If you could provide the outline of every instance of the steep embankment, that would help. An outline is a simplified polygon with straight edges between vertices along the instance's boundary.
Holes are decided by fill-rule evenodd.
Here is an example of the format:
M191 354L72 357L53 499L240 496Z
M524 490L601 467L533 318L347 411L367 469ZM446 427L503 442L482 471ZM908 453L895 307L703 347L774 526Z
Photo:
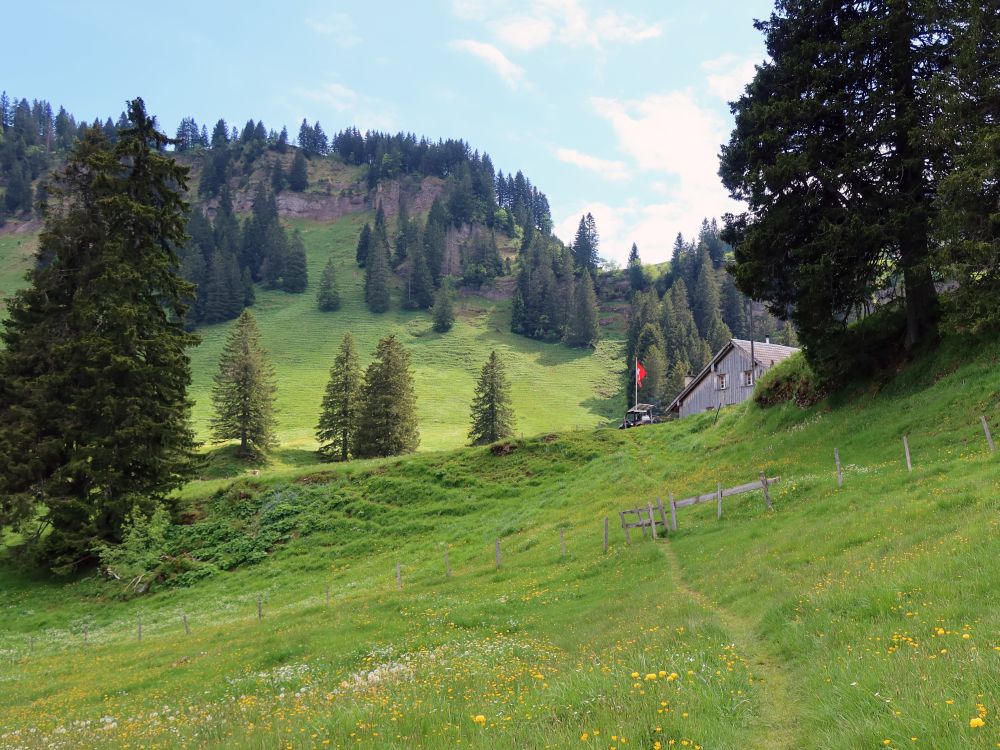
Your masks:
M751 406L639 430L583 432L512 444L506 450L465 450L256 479L207 500L192 486L191 525L180 536L206 573L239 560L259 559L182 589L165 589L130 603L105 599L109 588L91 578L63 586L2 572L8 604L0 613L0 652L6 659L0 742L14 747L108 745L255 747L565 747L992 748L999 742L1000 570L994 555L1000 536L1000 459L987 448L979 416L1000 429L1000 346L955 343L912 365L892 383L803 410L788 406L762 412ZM679 530L658 546L636 534L630 547L612 522L610 551L602 549L602 519L671 491L678 498L754 479L759 469L782 478L772 491L774 511L767 512L758 493L726 500L721 521L713 503L679 510ZM838 488L831 454L837 446L845 465L844 486ZM907 471L900 439L908 434L915 467ZM496 570L495 539L503 556Z

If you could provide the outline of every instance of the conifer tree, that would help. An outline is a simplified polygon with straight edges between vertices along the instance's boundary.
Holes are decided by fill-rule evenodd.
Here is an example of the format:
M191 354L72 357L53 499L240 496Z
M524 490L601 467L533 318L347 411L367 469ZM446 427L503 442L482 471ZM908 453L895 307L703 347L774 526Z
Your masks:
M469 434L470 445L478 445L488 444L510 436L513 432L513 414L510 402L510 388L503 363L494 349L483 367L476 387L475 394L471 407L471 426Z
M668 365L664 352L665 345L661 331L654 323L648 323L640 333L637 348L637 357L644 367L646 374L638 390L638 399L642 403L660 404L665 394Z
M308 285L308 274L306 253L300 233L296 228L289 243L290 247L282 276L282 288L288 293L301 293L305 291Z
M319 284L317 296L317 304L320 310L326 312L339 310L341 302L336 283L336 273L332 255L328 260L324 268Z
M364 418L360 421L353 453L360 458L364 458L404 454L415 451L419 443L419 432L417 427L415 394L413 388L412 375L409 370L409 355L392 334L379 341L373 362L366 368L363 388Z
M308 169L306 159L302 150L297 150L293 159L288 178L288 185L290 189L296 192L302 192L308 187Z
M583 273L576 280L572 297L573 307L565 339L567 344L576 347L590 347L596 342L599 335L599 319L597 301L592 278L589 273Z
M370 246L371 234L371 226L366 222L361 231L356 248L356 261L358 266L362 268L366 266Z
M446 281L442 285L437 292L432 312L433 320L433 328L436 332L443 333L450 331L454 324L455 315L454 314L450 284Z
M577 267L593 273L597 268L599 260L599 238L594 217L589 212L584 216L582 216L573 243L573 253Z
M427 266L425 252L422 246L418 242L410 250L409 267L407 275L407 284L404 305L407 309L428 309L434 304L435 296L433 279Z
M135 507L148 516L159 503L171 507L171 493L190 473L194 448L186 390L191 378L187 348L197 341L182 328L192 287L175 272L180 264L174 249L185 245L186 171L164 152L168 137L157 131L140 98L129 103L128 123L112 146L98 128L87 129L53 183L38 255L47 261L30 272L30 285L11 299L0 345L0 528L17 528L31 535L35 554L55 569L66 570L85 562L98 542L119 542L125 516Z
M386 312L390 305L390 254L383 211L381 205L377 211L375 225L370 238L368 257L365 268L365 298L371 312L380 313Z
M627 267L631 293L645 291L648 286L648 282L639 255L637 245L633 242L628 258L628 263Z
M237 452L238 457L257 458L266 454L275 445L274 426L274 401L276 389L273 370L260 343L260 334L253 314L248 310L244 310L232 328L220 356L219 369L214 379L212 398L215 414L210 423L213 439L217 442L239 439L240 443Z
M344 336L332 367L322 403L321 412L316 434L320 446L319 451L322 456L347 461L356 437L362 412L362 392L361 371L358 356L351 333L347 332Z

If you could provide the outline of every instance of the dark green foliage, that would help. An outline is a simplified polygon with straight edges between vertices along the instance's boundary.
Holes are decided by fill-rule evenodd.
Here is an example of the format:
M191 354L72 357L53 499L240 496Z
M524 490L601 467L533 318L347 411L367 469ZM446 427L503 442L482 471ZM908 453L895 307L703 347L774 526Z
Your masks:
M367 261L365 267L365 298L369 308L372 312L381 313L386 312L390 305L390 281L391 277L390 260L390 253L384 213L380 205L376 215L375 226L371 233Z
M277 195L284 190L287 185L287 178L280 158L276 158L272 166L270 183L273 193Z
M810 368L803 354L797 354L780 363L762 375L754 391L753 399L755 403L764 408L790 401L801 407L813 406L829 394L822 382Z
M276 389L273 370L260 343L260 335L253 314L248 310L244 310L232 328L220 356L219 369L214 379L212 398L215 413L211 421L212 438L217 442L240 440L237 455L244 458L260 458L274 446L274 400Z
M599 237L596 227L596 223L591 213L586 213L581 219L573 242L572 251L577 267L594 273L598 266L600 259L598 252L599 248Z
M286 263L282 277L282 288L288 293L304 293L308 285L308 276L306 252L300 233L296 228L291 237Z
M502 274L504 269L503 261L498 250L495 233L486 231L478 230L472 233L467 242L463 244L462 251L463 282L468 285L478 287Z
M371 226L366 222L360 233L356 249L356 262L359 267L365 267L369 253L371 238Z
M391 334L380 340L377 346L374 361L366 368L363 391L363 413L358 430L354 453L358 458L366 458L404 454L415 451L419 443L419 435L416 417L416 405L411 374L409 370L409 355Z
M510 401L510 388L503 362L494 350L482 368L471 407L471 427L469 433L470 445L489 444L513 435L513 414Z
M31 285L12 298L2 336L5 348L0 353L0 527L20 528L39 557L55 568L67 570L89 559L97 542L119 542L125 516L135 508L148 516L159 502L171 507L170 492L183 484L191 469L194 447L186 389L191 378L186 348L197 341L183 330L185 303L194 290L175 273L181 262L172 249L185 245L185 205L181 197L188 173L162 152L169 139L157 131L140 98L130 102L127 124L112 147L99 129L87 129L51 186L52 194L38 256L47 260L30 274Z
M438 197L434 201L429 212L423 236L424 257L435 285L439 284L442 277L446 238L446 233L449 221L447 211L442 200Z
M433 328L436 332L443 333L450 331L454 324L455 317L453 308L452 295L450 286L446 281L436 293L432 312L433 322Z
M434 304L435 293L433 280L427 265L425 251L419 243L412 248L409 254L409 266L406 279L406 287L403 305L406 309L428 309Z
M325 266L319 283L317 295L317 305L320 310L326 312L335 311L340 308L341 302L336 283L336 274L332 255L328 260Z
M576 279L572 298L573 306L565 338L566 343L575 347L590 347L595 344L599 336L599 314L596 295L592 278L589 273L583 273Z
M769 56L734 108L736 127L723 151L720 175L733 197L749 204L748 212L727 218L726 236L735 246L737 284L749 296L767 301L773 313L793 319L815 367L821 363L814 355L821 347L851 357L846 334L850 318L866 308L876 291L899 283L906 313L905 341L910 347L935 334L937 308L930 241L938 179L948 170L947 146L935 144L926 135L941 113L930 83L944 73L953 49L955 28L941 21L959 19L961 4L907 3L830 3L817 0L780 0L770 20L756 24L764 32Z
M556 238L532 231L526 234L520 253L520 270L512 314L511 331L537 339L555 341L564 336L571 302L572 286L574 277L572 256Z
M349 331L344 336L331 370L321 407L321 414L316 430L317 439L320 445L319 452L325 457L347 461L363 414L361 369L353 338Z
M627 269L631 293L641 292L645 291L649 286L649 281L646 276L639 255L637 245L633 242L628 258Z
M297 150L294 156L288 177L288 186L292 191L301 192L307 188L308 184L308 165L304 154L302 150Z

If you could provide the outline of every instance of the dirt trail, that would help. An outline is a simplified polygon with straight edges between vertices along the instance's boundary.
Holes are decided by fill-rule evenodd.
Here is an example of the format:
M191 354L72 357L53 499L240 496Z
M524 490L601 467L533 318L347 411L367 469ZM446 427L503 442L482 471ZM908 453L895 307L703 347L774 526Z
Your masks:
M757 634L755 628L749 621L734 613L719 606L701 592L689 586L685 581L682 568L670 542L666 541L660 547L674 576L677 588L707 610L717 615L722 625L732 636L737 646L751 666L754 677L762 686L761 714L758 720L755 737L751 747L773 750L794 750L801 746L796 733L799 713L798 701L791 687L786 669Z

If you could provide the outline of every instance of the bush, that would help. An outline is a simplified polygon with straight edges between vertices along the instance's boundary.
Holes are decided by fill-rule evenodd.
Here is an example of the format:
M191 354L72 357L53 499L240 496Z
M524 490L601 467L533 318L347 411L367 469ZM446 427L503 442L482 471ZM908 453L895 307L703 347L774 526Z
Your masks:
M827 395L826 386L813 371L802 354L798 353L790 357L761 376L755 389L753 398L755 403L763 409L774 405L790 401L803 408L816 404Z

